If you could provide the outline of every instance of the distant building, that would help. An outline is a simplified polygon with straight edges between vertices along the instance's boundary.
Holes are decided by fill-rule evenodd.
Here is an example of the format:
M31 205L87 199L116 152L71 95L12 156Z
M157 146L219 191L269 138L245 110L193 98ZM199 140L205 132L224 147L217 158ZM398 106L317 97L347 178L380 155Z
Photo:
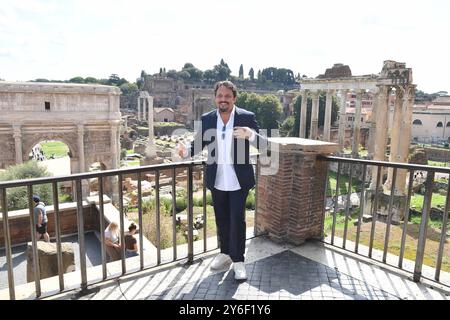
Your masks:
M428 104L422 104L414 105L412 119L412 137L413 141L425 143L435 143L447 141L450 141L450 96L442 96L437 98Z
M175 118L175 114L173 109L171 108L154 108L154 121L157 122L174 122Z

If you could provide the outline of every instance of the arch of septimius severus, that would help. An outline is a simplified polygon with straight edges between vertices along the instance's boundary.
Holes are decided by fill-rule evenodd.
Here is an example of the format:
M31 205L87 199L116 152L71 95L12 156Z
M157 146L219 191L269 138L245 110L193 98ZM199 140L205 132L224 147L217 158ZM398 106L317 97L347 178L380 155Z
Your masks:
M300 129L299 136L303 138L318 139L318 124L319 96L320 92L326 92L326 102L323 140L330 141L332 95L339 94L340 108L338 134L338 142L342 151L344 144L346 101L347 93L351 90L356 93L355 118L353 132L352 154L354 158L358 156L361 122L361 107L362 95L367 92L371 92L373 96L373 111L369 138L373 148L373 160L386 160L385 155L388 137L389 94L395 95L395 103L393 121L390 133L390 153L389 162L407 162L411 137L411 121L415 90L415 86L412 82L412 70L403 63L388 60L384 62L382 70L378 75L356 76L333 78L323 78L317 79L305 78L301 80L300 93L302 100L301 106L306 106L308 96L312 98L311 128L309 137L306 137L306 108L301 107L300 120ZM401 196L405 194L406 182L406 170L398 170L395 186L395 194ZM392 168L388 173L388 178L384 186L386 190L391 190ZM375 189L375 183L371 183L371 190ZM376 170L372 170L372 175L376 174ZM376 181L373 176L372 182Z
M103 169L114 169L118 167L119 163L120 143L119 138L120 113L119 106L120 89L115 87L99 85L84 85L80 84L0 82L0 168L5 168L11 165L28 160L32 147L43 140L58 140L64 142L70 150L71 172L76 173L87 171L92 163L101 162Z

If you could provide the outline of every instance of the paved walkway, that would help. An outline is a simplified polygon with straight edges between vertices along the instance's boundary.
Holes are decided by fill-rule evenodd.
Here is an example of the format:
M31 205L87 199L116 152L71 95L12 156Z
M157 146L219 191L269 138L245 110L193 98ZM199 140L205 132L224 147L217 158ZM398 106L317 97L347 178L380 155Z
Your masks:
M434 299L439 300L450 300L450 288L432 288L429 283L417 283L410 281L407 275L386 269L372 261L361 261L350 254L340 252L320 242L308 242L300 246L278 245L264 237L259 237L247 241L246 267L248 275L248 281L238 282L234 280L233 270L224 270L212 273L209 266L217 251L198 257L191 266L175 263L111 280L97 286L98 292L77 298L83 300L227 300L358 300ZM72 292L50 297L50 299L72 299L76 296Z

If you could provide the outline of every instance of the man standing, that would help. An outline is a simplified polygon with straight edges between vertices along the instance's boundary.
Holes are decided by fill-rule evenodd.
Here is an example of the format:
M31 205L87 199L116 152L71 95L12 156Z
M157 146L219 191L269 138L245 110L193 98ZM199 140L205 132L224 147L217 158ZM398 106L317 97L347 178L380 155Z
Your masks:
M50 238L48 233L47 232L47 224L48 220L46 212L45 205L43 202L40 202L40 197L34 194L33 199L35 203L34 211L36 227L36 240L40 240L43 235L46 242L50 242Z
M229 266L232 262L236 280L243 280L247 278L244 260L246 233L245 210L246 200L249 190L255 186L255 180L253 167L250 161L249 145L258 146L259 134L259 128L254 113L235 106L237 95L237 88L231 81L222 81L215 84L215 102L217 109L202 115L201 122L202 126L201 132L197 132L190 149L191 156L201 152L206 145L208 152L206 171L206 187L211 190L221 253L217 255L211 264L212 269L222 269ZM179 144L177 153L184 158L189 154L186 146Z

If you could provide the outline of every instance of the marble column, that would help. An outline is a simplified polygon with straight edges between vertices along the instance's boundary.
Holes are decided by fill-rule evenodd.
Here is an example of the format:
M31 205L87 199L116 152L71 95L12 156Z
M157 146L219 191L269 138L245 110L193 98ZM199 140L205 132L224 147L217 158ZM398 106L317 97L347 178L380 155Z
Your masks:
M374 149L373 160L378 161L386 161L385 157L387 140L388 125L389 107L389 99L390 89L388 86L380 85L378 93L376 96L376 109L377 107L376 117L374 121L377 125L374 134ZM377 170L373 169L370 187L371 190L375 190L376 184Z
M313 91L312 94L312 103L311 122L310 133L309 138L315 140L317 139L318 135L318 123L319 103L319 92L317 91Z
M396 87L396 95L394 107L394 112L392 125L390 137L390 149L389 162L400 162L399 151L400 133L402 118L403 117L402 102L404 93L402 87ZM386 181L384 185L386 192L390 192L392 185L392 176L393 170L391 167L388 171L388 176ZM394 194L398 194L399 190L394 190Z
M339 148L339 152L343 152L344 146L345 148L345 135L346 125L345 127L346 121L346 106L347 90L340 90L340 100L339 117L338 138Z
M411 138L411 134L412 112L414 101L414 93L415 87L413 84L402 89L403 94L399 105L401 104L401 110L402 110L399 129L398 146L396 160L397 162L408 163L409 150ZM400 169L397 171L397 175L395 187L395 195L406 195L407 170Z
M147 99L145 96L143 99L142 97L142 102L141 109L142 107L141 119L144 121L148 120L147 119L147 113L146 115L147 109Z
M306 130L307 110L307 90L302 90L301 93L302 98L301 102L300 119L300 128L299 137L302 138L306 138Z
M334 90L328 90L326 93L326 106L325 110L324 127L323 141L330 141L331 120L332 104L332 98L334 94Z
M15 143L15 160L16 164L18 164L23 163L23 159L22 152L23 154L22 145L22 138L21 125L13 125L13 135Z
M79 171L80 173L85 172L85 163L84 144L84 126L83 124L79 124L77 125L78 131L78 151L79 155L78 159L79 163Z
M361 106L362 96L365 91L366 90L358 90L356 93L355 117L353 124L353 131L352 152L352 157L355 158L359 158L360 133L361 123Z
M372 112L370 120L369 136L368 147L368 153L369 159L373 159L374 153L375 137L376 133L377 121L376 123L378 108L377 106L378 102L378 90L374 90L373 92L372 90Z
M139 95L138 100L138 114L137 112L138 121L141 121L141 99Z
M154 140L154 123L153 102L153 96L148 96L150 97L146 98L148 105L148 125L149 129L148 138L148 142L146 150L146 156L149 158L156 157L156 148Z

